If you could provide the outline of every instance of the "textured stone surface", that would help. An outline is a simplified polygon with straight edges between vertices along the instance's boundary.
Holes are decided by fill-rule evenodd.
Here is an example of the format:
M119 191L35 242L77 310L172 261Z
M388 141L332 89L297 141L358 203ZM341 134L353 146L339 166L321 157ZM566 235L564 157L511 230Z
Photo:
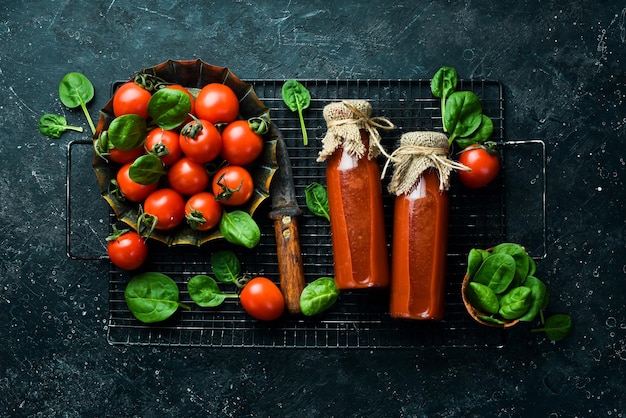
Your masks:
M434 416L553 416L625 416L626 404L623 397L626 362L624 200L626 101L626 3L611 1L579 1L421 2L231 1L215 2L40 1L4 0L0 7L0 202L2 256L0 266L0 407L1 416ZM93 81L97 95L88 107L93 117L108 99L111 81L129 78L136 70L168 60L201 58L215 65L227 66L243 79L324 78L430 78L441 65L453 65L463 78L487 78L503 82L508 138L515 139L541 138L547 143L547 256L539 268L553 294L551 309L573 314L575 333L556 345L525 329L513 329L503 349L329 350L217 349L110 346L107 342L108 290L106 261L71 261L66 254L65 200L67 143L78 136L68 133L58 140L45 139L36 129L42 113L62 113L72 123L88 128L80 111L66 109L58 100L57 87L62 76L69 71L81 71ZM95 219L86 228L100 229L106 219Z

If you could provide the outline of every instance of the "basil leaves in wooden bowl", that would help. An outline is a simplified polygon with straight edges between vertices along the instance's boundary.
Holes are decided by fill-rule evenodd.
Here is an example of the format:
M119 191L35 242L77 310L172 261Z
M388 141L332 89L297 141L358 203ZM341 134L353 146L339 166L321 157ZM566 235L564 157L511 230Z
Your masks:
M462 296L464 304L469 314L478 322L487 326L509 328L521 322L532 322L547 305L549 300L549 296L545 284L534 276L536 271L536 265L534 261L521 245L510 243L502 243L490 249L472 249L468 256L468 268L462 286Z

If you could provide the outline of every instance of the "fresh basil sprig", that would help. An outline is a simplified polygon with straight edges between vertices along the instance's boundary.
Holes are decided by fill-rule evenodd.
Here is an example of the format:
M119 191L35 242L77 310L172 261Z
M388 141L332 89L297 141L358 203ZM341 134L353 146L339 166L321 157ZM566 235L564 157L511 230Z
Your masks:
M69 108L81 107L86 118L90 126L92 133L95 134L96 130L95 126L86 106L93 98L95 93L94 87L90 80L83 74L76 72L70 72L63 77L59 85L59 96L62 103Z
M330 221L329 205L328 200L328 193L326 188L318 183L314 182L305 187L305 199L307 207L314 215L323 217Z
M308 146L308 137L303 115L303 110L309 107L311 99L310 92L301 83L296 80L288 80L283 84L282 91L282 98L284 102L291 111L298 113L303 139L303 144Z
M127 305L133 315L140 321L146 323L152 323L162 321L168 318L176 312L179 308L190 309L189 306L179 302L179 290L177 284L168 276L162 273L150 272L145 272L133 277L127 285L124 294Z
M482 143L490 139L493 132L493 121L487 116L482 113L482 106L478 97L475 93L467 91L457 91L458 77L455 68L444 66L438 70L431 81L431 93L436 97L441 99L441 106L443 130L449 135L449 146L454 142L462 149L476 143Z

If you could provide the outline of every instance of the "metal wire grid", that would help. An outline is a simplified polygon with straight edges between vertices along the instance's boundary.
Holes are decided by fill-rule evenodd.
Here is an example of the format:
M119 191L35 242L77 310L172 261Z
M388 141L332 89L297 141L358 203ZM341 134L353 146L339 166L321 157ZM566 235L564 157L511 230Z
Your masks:
M460 294L461 282L466 266L466 255L472 247L488 247L503 240L505 236L504 184L501 178L485 189L468 191L460 187L453 177L450 193L450 219L446 311L444 320L434 322L395 320L388 316L388 292L384 290L347 291L342 293L338 302L331 310L315 318L288 315L272 324L256 321L245 314L236 300L228 300L219 308L200 308L194 305L187 293L186 282L195 274L210 274L210 253L227 247L237 253L245 269L250 272L260 272L277 280L278 272L273 227L264 214L269 210L269 203L260 209L258 218L262 233L261 244L253 251L243 251L223 243L209 243L202 247L168 248L158 243L151 243L151 257L146 269L169 274L179 285L182 301L192 306L192 310L181 310L166 322L147 326L133 318L125 303L123 293L130 274L110 267L110 318L108 326L108 339L111 344L220 347L347 348L401 348L432 346L468 347L503 346L505 336L502 331L481 326L473 322L464 310ZM382 143L391 152L402 133L412 130L442 130L439 100L432 97L428 80L300 80L311 91L311 105L304 113L310 143L307 147L302 145L302 137L297 115L286 109L281 98L282 80L250 80L257 94L270 109L271 119L285 137L292 165L297 196L304 213L299 219L303 262L307 281L320 277L333 275L332 249L328 222L309 213L305 208L304 188L313 181L325 184L324 175L325 165L315 162L326 127L322 114L323 107L330 102L348 98L366 99L372 104L374 116L388 117L397 127L393 132L382 131ZM458 89L475 91L481 99L483 110L494 122L494 140L499 141L504 137L504 112L501 84L488 81L461 81ZM388 243L391 242L393 198L387 194L385 200Z

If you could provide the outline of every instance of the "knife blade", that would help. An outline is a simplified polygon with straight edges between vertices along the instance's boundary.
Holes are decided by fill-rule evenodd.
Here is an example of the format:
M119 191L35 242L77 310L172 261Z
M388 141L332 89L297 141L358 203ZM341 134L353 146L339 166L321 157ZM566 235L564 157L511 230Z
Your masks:
M280 279L280 286L285 299L286 308L289 313L300 313L300 296L305 286L305 282L297 220L296 217L302 214L297 202L291 164L284 139L280 131L276 129L277 138L276 151L278 167L270 186L270 194L272 205L272 209L269 214L269 218L273 220L277 247L277 255Z

